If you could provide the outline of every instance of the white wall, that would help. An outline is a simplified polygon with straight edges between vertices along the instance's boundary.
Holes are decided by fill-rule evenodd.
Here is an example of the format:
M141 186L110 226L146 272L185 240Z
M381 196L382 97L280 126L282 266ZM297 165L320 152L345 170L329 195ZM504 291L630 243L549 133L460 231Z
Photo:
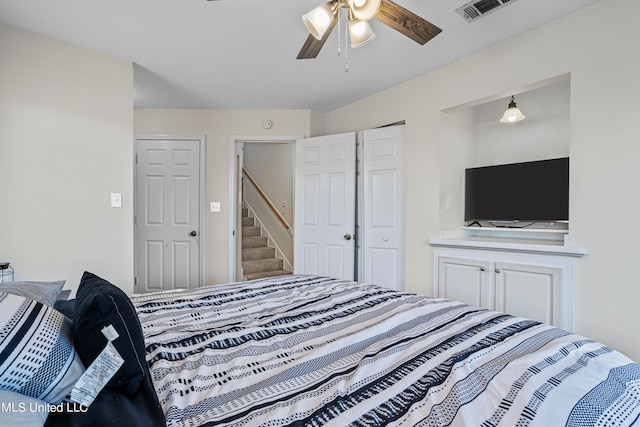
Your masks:
M464 217L464 170L475 162L477 142L477 108L467 108L448 113L442 112L440 119L440 132L439 163L447 166L441 168L439 205L440 213L440 230L453 230L461 226L461 222Z
M206 135L206 173L205 204L215 201L221 202L222 211L215 213L206 212L204 232L206 236L205 259L205 284L227 283L229 225L230 165L230 156L229 149L231 137L239 135L299 135L310 136L310 110L216 110L200 109L196 110L176 109L135 109L134 134ZM265 118L273 121L273 127L267 131L260 126Z
M270 142L266 143L244 143L244 164L246 168L282 216L289 224L293 225L294 202L293 197L294 189L295 143L285 143ZM286 213L281 208L282 201L287 204Z
M76 289L84 269L100 275L129 292L133 291L133 221L132 198L133 164L132 145L133 113L132 109L133 79L131 63L31 33L0 23L0 189L0 259L11 262L18 278L41 280L65 279L69 288ZM123 207L119 209L110 208L110 192L123 193Z
M571 82L570 93L569 153L571 158L570 242L589 249L589 254L578 262L576 298L576 331L611 345L640 361L640 341L634 338L640 335L640 288L637 284L637 243L640 239L640 228L634 226L640 216L640 192L636 189L640 179L640 145L638 137L640 133L640 57L635 54L633 40L640 40L640 28L634 20L640 12L640 3L635 0L602 0L594 5L419 77L330 113L328 121L330 133L368 128L400 119L406 119L407 181L407 211L406 272L407 290L427 294L431 294L432 252L427 240L440 232L440 175L449 165L440 163L442 111L481 100L504 98L533 84L570 73Z
M285 260L284 269L291 271L293 267L293 258L294 252L293 243L294 215L295 210L294 197L295 141L284 142L271 141L256 143L244 143L243 160L246 169L276 210L291 228L287 229L273 212L267 203L248 180L244 180L244 199L260 222L263 228L263 234L270 237L270 246L276 247L279 252L276 256Z
M327 121L328 117L325 113L313 110L310 110L310 137L320 136L327 135Z

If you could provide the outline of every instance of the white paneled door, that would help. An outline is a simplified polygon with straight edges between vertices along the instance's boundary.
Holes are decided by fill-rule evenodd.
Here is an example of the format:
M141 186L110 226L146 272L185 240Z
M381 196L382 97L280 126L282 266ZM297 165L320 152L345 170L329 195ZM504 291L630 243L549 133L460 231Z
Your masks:
M355 191L356 139L355 132L335 135L303 139L296 141L295 222L294 251L294 272L300 274L315 274L350 280L354 280L355 242Z
M358 247L359 270L358 279L367 283L383 286L400 291L404 290L404 254L405 234L404 225L405 207L404 190L404 126L390 126L377 129L365 130L360 137L358 170L359 174L359 230Z
M202 139L176 139L136 138L136 292L145 292L183 288L192 288L200 285L201 258L200 254L201 170L201 157Z

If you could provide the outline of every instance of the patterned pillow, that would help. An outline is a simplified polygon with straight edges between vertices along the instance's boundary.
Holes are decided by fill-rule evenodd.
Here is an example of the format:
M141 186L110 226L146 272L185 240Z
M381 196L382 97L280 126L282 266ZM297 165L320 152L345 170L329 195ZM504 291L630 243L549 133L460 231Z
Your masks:
M39 302L21 296L0 292L0 389L16 392L54 404L58 404L69 394L73 386L84 372L84 368L72 345L71 332L72 326L70 320L52 308Z

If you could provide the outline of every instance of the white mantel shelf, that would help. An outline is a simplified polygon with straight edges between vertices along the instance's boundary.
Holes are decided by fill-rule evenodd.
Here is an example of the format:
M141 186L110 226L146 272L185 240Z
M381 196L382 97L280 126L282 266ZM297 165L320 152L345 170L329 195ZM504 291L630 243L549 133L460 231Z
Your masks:
M460 236L462 237L440 238L429 239L430 245L434 247L442 247L463 249L494 250L510 252L527 253L546 255L566 256L580 258L588 253L586 248L564 245L562 241L534 239L489 237L485 236L480 237L472 236Z

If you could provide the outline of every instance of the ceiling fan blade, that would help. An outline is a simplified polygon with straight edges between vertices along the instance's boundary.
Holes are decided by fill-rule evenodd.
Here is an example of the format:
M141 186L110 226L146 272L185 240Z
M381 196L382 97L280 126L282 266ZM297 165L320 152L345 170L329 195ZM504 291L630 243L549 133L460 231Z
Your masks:
M339 14L335 14L333 21L329 25L326 31L321 39L319 40L314 37L310 34L305 42L298 55L296 59L311 59L316 58L320 51L323 46L327 40L338 21Z
M382 0L380 8L375 17L375 18L406 36L423 45L441 32L443 30L390 0Z

